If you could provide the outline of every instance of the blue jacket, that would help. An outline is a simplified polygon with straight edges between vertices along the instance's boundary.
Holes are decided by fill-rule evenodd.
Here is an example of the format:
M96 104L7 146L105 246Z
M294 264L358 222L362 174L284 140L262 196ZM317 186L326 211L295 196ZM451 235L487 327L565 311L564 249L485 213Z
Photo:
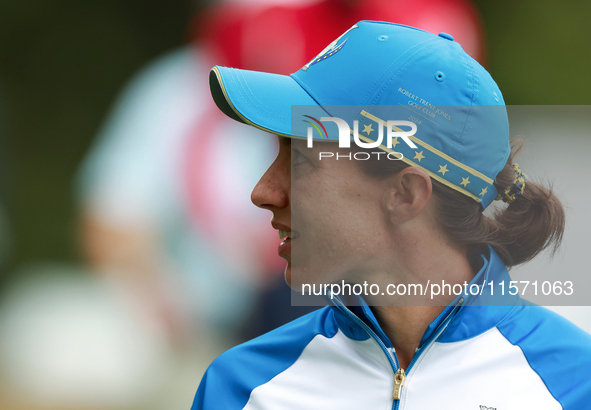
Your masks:
M347 307L337 298L334 305L316 311L262 336L227 351L212 363L202 379L191 410L316 410L336 409L407 410L545 410L549 409L580 410L591 409L591 336L560 316L542 307L532 305L517 296L503 295L486 285L484 294L475 297L460 296L437 317L428 327L412 360L402 376L393 346L380 328L368 306ZM471 283L510 282L509 273L491 248L482 268Z

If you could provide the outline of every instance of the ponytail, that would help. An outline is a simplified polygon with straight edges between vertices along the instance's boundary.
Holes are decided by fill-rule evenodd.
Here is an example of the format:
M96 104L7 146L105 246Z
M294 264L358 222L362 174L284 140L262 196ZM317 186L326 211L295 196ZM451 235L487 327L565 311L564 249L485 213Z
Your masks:
M438 205L437 218L443 229L453 241L468 247L468 258L472 263L476 263L485 246L490 244L508 268L529 261L543 250L550 247L554 253L561 243L565 224L565 214L561 203L550 189L527 179L522 193L509 205L496 210L490 218L476 211L474 201L434 181L433 188ZM523 146L523 140L517 139L511 142L511 153L505 166L493 182L499 193L515 184L516 172L513 166L513 159Z

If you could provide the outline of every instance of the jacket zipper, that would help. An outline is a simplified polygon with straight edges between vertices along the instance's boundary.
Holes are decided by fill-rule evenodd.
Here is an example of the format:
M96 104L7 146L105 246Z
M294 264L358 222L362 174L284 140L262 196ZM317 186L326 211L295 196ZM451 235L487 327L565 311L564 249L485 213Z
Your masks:
M332 300L336 305L347 313L347 315L366 331L379 346L387 357L394 375L393 397L392 410L396 410L399 408L402 390L406 377L406 373L404 369L400 367L396 354L388 349L383 342L373 330L355 314L337 297ZM436 331L429 339L425 345L416 352L407 368L407 372L409 372L417 359L443 332L446 329L458 308L463 304L465 298L461 298L458 302L452 309L444 321L440 326L440 330Z
M406 377L404 369L400 367L394 376L394 383L393 400L398 401L400 400L401 396L401 390L404 383Z
M392 408L394 410L398 410L402 392L402 387L406 379L406 372L409 374L412 368L418 359L434 342L445 330L455 315L456 312L463 303L465 299L462 297L451 310L439 327L439 328L415 354L412 359L405 372L401 367L397 373L398 379L395 374L394 387L394 391L393 398L394 400Z

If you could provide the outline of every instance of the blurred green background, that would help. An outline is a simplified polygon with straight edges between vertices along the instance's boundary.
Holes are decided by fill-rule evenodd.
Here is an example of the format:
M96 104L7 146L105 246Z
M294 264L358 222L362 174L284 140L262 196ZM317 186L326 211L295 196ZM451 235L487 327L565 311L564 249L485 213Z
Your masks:
M76 221L72 185L78 165L119 90L135 71L157 55L187 41L187 30L191 17L204 4L185 0L0 0L0 117L1 199L7 208L11 241L9 258L2 270L1 284L8 280L15 267L32 260L78 261L80 257L76 244ZM591 27L591 2L572 0L561 1L539 0L516 1L506 0L489 1L477 0L476 4L481 14L488 44L488 68L504 93L507 104L590 104L591 82L589 78Z

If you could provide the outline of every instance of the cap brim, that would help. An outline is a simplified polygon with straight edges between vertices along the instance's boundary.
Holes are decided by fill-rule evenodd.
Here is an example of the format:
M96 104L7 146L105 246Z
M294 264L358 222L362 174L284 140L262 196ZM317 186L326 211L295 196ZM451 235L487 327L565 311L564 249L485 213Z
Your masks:
M211 71L209 81L213 99L220 110L233 119L281 136L291 137L291 108L295 105L316 106L320 109L316 102L292 77L282 75L214 66Z

